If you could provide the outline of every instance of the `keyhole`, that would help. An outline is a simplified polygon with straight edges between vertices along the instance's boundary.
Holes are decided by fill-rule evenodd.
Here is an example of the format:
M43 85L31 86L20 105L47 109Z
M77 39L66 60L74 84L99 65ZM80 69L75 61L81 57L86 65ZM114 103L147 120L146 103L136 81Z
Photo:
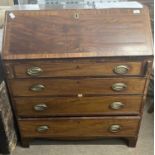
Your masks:
M79 13L75 13L74 16L75 19L79 19Z
M80 69L80 68L77 64L76 69Z

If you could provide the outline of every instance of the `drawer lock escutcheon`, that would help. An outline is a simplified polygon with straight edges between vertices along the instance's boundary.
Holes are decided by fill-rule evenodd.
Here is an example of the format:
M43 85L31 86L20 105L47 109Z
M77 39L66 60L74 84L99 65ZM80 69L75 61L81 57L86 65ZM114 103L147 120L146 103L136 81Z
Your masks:
M115 67L113 71L115 72L113 73L124 75L122 74L127 74L129 70L129 67L125 65L119 65Z
M38 112L46 110L48 108L46 104L38 104L34 106L34 110L36 111L40 111Z
M27 69L27 74L30 76L39 76L43 71L41 68L37 67L32 67Z
M121 130L121 126L117 124L113 124L115 125L111 125L109 129L111 131L109 132L115 133L119 132Z
M43 91L45 88L45 86L41 84L35 84L37 85L33 85L30 89L31 91L38 92Z
M113 102L110 106L111 109L118 110L123 108L124 106L125 105L121 102Z
M73 19L77 19L76 20L80 18L79 13L75 12L77 13L74 13L73 17L75 18Z
M119 91L117 92L125 90L127 87L127 85L123 83L115 83L112 85L112 89L115 91Z
M47 125L42 125L44 126L39 126L37 129L38 132L40 133L47 132L49 128Z

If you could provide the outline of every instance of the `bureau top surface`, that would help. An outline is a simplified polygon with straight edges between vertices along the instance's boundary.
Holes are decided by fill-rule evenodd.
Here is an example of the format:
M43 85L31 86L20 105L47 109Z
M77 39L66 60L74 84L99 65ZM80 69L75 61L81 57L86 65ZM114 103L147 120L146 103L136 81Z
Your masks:
M2 58L5 60L24 59L65 58L95 57L132 56L142 56L153 55L152 44L152 39L148 9L145 7L142 8L138 9L131 8L133 9L120 9L67 9L29 10L14 10L6 12L6 17L4 34L3 47Z

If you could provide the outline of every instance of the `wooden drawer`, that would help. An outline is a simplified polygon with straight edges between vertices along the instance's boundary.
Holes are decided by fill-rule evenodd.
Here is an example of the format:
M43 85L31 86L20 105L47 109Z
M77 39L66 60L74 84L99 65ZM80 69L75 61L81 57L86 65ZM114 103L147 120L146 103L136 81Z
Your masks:
M22 79L10 80L11 87L13 95L16 96L41 96L39 95L47 96L56 95L60 96L71 95L92 95L99 94L97 95L108 94L142 94L144 89L145 83L145 78L95 78L91 78L71 79L49 79L45 78L47 79ZM122 89L121 91L112 90L115 89L111 87L123 88ZM115 84L121 83L121 86Z
M39 120L35 119L19 120L19 125L22 136L23 137L42 137L55 138L59 137L63 138L70 137L74 137L78 138L83 137L101 137L106 136L113 137L134 136L136 136L138 130L139 124L139 117L71 117L68 118L66 117L62 118L55 118L41 119ZM116 125L118 126L113 126Z
M89 60L91 61L64 61L60 62L42 61L32 61L25 63L19 63L13 64L14 72L16 78L22 78L41 77L55 77L84 76L106 76L131 75L142 75L143 73L142 62L107 62L93 61Z
M141 104L142 100L142 96L122 95L118 96L112 96L92 97L84 97L80 98L76 97L48 97L44 98L37 97L39 98L33 97L22 97L16 98L14 99L16 107L17 113L19 116L28 117L33 117L54 116L74 116L79 115L77 116L83 115L81 116L88 115L116 115L139 114L140 112Z

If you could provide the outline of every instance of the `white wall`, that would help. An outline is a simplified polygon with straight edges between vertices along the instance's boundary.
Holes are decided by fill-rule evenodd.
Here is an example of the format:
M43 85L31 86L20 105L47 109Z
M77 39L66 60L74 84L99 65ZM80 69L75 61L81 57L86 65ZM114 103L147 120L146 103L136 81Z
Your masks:
M4 6L13 5L13 0L0 0L0 6Z

